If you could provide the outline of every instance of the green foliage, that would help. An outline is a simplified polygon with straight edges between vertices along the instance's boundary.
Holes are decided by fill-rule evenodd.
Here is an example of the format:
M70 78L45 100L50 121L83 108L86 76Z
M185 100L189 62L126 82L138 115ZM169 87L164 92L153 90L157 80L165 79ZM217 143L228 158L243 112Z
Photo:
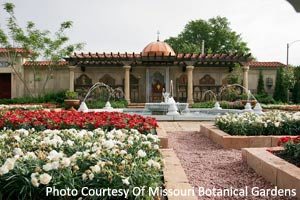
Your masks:
M0 99L0 104L22 104L41 103L54 103L61 104L64 102L65 96L65 91L62 91L58 92L51 92L46 94L42 96L34 97L30 97L28 96L19 98L7 99Z
M278 70L277 68L276 79L275 88L273 96L274 100L283 102L287 102L287 90L284 86L283 81L283 68L279 68Z
M65 97L68 99L78 99L78 93L74 91L69 91L68 89L65 94Z
M273 97L269 95L266 93L264 94L259 94L255 95L255 97L259 103L268 104L275 104L276 102Z
M107 101L99 100L98 101L94 101L90 102L87 103L88 108L95 109L99 108L103 108L105 106L106 102ZM110 101L112 107L115 108L126 108L127 106L127 101L123 99L124 100L118 100Z
M0 46L6 48L10 48L17 47L22 48L28 51L28 57L29 61L35 61L39 58L44 60L51 61L47 67L44 73L44 79L38 78L37 77L39 73L40 67L32 65L33 75L34 88L32 92L28 87L26 82L25 82L21 72L14 66L17 58L16 52L12 50L8 52L6 56L10 65L17 76L21 80L30 96L38 93L35 83L37 81L42 81L42 92L46 94L46 86L48 82L52 77L52 73L53 69L64 57L68 56L75 50L79 50L83 48L83 43L69 44L68 45L69 39L65 33L73 26L71 21L62 22L59 29L53 34L47 30L41 30L37 28L34 22L28 21L25 28L21 27L18 23L14 11L14 4L10 3L4 3L4 9L7 13L8 17L6 25L6 29L0 28Z
M300 66L294 68L295 84L292 92L293 96L293 102L296 103L300 103Z
M262 95L264 95L266 93L264 85L264 80L262 72L262 70L260 70L258 82L257 89L257 94Z
M227 18L218 16L207 21L201 19L188 22L185 27L183 31L176 37L171 37L164 41L171 45L173 49L177 52L186 53L199 53L201 49L202 41L205 40L205 53L236 53L234 52L242 53L249 53L250 49L248 48L246 43L242 41L241 35L237 33L230 28L230 23Z
M207 101L205 102L199 102L192 104L192 108L213 108L215 103L214 101Z
M289 139L289 141L285 143L284 144L284 150L279 153L279 156L284 159L300 167L300 136L296 137L297 138L292 139L288 137L285 137Z
M224 109L244 109L244 106L242 102L240 101L231 102L225 101L220 101L220 106ZM209 101L205 102L198 102L193 104L192 107L193 108L213 108L215 103L214 101Z

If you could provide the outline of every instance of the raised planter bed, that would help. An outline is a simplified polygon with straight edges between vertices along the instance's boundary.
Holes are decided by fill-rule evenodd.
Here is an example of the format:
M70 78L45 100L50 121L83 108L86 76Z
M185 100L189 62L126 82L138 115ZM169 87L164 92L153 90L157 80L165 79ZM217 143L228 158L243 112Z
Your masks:
M200 124L200 132L202 133L216 143L220 145L224 148L233 149L249 148L262 147L276 147L280 138L285 136L233 136L226 133L215 126L211 123Z
M261 175L268 181L282 189L296 189L297 197L300 200L300 168L276 156L266 149L273 151L282 150L282 147L276 147L274 148L248 148L242 149L242 157L245 162L247 162L248 166L255 170L257 174Z

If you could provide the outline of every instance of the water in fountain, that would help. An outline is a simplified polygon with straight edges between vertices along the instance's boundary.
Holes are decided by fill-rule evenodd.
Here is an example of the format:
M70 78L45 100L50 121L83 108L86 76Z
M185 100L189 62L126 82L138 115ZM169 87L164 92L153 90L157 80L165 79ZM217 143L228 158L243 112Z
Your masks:
M255 97L251 92L251 91L246 88L243 86L239 84L232 84L224 86L223 86L220 91L219 95L221 96L223 91L228 88L233 87L239 87L243 89L245 92L246 90L247 98L247 103L246 103L244 111L251 112L253 111L259 114L262 114L262 108L260 104ZM256 102L255 107L252 109L251 103L249 102L251 99L252 97Z
M217 99L217 95L211 90L208 90L203 93L203 97L202 100L205 100L203 99L207 96L206 95L210 94L214 97L215 103L213 108L211 108L215 110L219 110L223 109L221 108L219 103Z
M121 93L122 95L123 91L119 88L113 89L113 88L102 82L97 82L89 89L85 97L81 103L79 108L78 111L86 112L90 111L89 110L85 102L86 102L86 100L92 91L93 91L97 88L101 87L105 87L107 89L108 93L108 98L105 105L104 109L107 110L111 110L113 109L109 101L112 96L116 96L117 93Z

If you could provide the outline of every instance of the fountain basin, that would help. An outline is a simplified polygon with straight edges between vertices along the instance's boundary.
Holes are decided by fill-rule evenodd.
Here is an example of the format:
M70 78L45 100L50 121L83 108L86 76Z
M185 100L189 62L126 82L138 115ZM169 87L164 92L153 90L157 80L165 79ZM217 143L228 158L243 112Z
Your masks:
M118 109L114 108L110 109L103 108L101 109L88 109L87 113L88 112L123 112L123 109Z
M170 105L170 103L160 102L162 103L146 103L145 105L145 109L146 111L155 112L167 112ZM178 109L180 112L184 110L185 110L188 105L188 103L176 103L176 105Z

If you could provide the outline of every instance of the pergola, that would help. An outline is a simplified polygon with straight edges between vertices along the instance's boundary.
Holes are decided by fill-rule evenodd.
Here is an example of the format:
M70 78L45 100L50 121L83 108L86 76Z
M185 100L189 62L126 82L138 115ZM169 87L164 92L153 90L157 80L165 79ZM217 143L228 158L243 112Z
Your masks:
M123 67L125 71L124 76L124 87L125 99L130 103L130 68L138 66L166 66L170 67L175 66L181 66L185 68L187 72L188 82L187 103L193 103L193 69L196 67L227 67L231 71L235 64L240 64L243 68L244 87L248 89L248 74L249 68L248 63L253 60L250 54L241 54L237 53L231 54L215 54L179 53L174 55L168 54L169 55L159 54L131 53L107 53L77 53L65 59L72 65L70 68L70 88L73 88L74 78L74 68L79 67L83 68L88 67L117 66Z
M129 62L131 66L142 65L163 65L176 66L180 65L184 66L186 62L193 62L195 66L222 66L227 67L236 63L238 63L242 65L252 60L251 54L237 54L239 53L231 54L200 54L190 53L186 54L182 53L176 54L175 56L167 55L142 55L142 53L107 53L75 53L71 56L65 59L73 65L80 66L104 66L110 65L119 66L123 66L125 61L127 63Z

